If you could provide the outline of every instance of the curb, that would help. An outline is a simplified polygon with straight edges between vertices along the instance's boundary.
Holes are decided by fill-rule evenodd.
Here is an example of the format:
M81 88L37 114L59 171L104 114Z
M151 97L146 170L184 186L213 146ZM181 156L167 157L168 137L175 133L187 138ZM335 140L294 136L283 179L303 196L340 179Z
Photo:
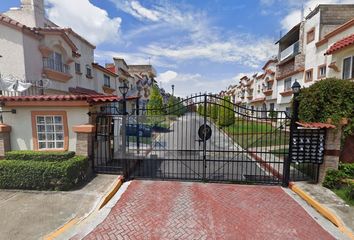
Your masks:
M349 229L345 227L344 223L331 211L322 205L314 199L304 191L293 183L292 181L290 184L289 182L289 188L298 195L310 205L323 216L335 225L340 231L346 235L351 239L354 240L354 235Z
M115 182L113 187L105 196L101 202L102 202L99 206L99 207L93 210L87 215L81 218L81 219L77 217L76 216L71 219L62 226L57 229L51 233L42 238L45 240L52 240L56 238L78 223L84 219L88 217L94 212L101 210L113 197L117 192L123 183L124 181L124 177L120 175L119 177L118 175L118 180Z
M119 177L118 175L118 180L115 184L112 190L105 196L103 201L98 209L99 210L100 210L109 202L119 189L123 183L124 179L124 177L120 175Z

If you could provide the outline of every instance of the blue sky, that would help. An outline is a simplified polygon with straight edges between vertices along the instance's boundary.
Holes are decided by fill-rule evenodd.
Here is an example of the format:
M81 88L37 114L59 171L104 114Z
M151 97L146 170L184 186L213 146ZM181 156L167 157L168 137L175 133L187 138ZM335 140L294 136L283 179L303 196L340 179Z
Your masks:
M280 32L284 33L295 24L300 21L301 6L304 6L305 14L320 3L354 2L354 0L327 0L321 1L313 0L180 0L50 0L45 0L47 14L50 19L61 26L69 26L96 45L95 57L97 62L104 64L112 61L112 57L124 57L128 64L146 64L150 62L156 69L158 73L158 83L169 92L173 83L177 95L184 96L198 92L217 92L231 84L235 84L241 75L253 73L259 71L268 58L278 53L274 42L279 38ZM4 12L10 7L19 6L20 0L9 0L0 2L0 11Z

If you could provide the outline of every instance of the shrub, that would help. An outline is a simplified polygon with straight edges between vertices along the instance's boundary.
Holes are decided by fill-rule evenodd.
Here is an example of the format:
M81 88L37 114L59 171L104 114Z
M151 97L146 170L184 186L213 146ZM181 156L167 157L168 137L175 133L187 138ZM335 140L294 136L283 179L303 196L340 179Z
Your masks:
M348 178L354 179L354 163L343 163L339 165L339 170L344 173L347 177Z
M330 189L337 189L341 187L344 178L345 179L347 177L346 174L341 171L332 169L331 169L326 172L326 175L322 185Z
M86 157L78 156L71 157L71 159L57 162L49 161L39 161L17 160L0 160L0 188L11 189L23 189L46 190L68 190L77 184L83 181L86 177L88 166L88 160Z
M9 160L40 161L46 161L50 162L59 161L64 161L69 159L75 156L75 152L70 151L68 152L61 152L41 151L31 151L27 150L23 151L24 150L18 151L10 151L5 153L5 159Z
M332 78L328 79L322 80L312 85L308 88L302 90L299 96L300 105L299 110L299 118L304 121L309 122L326 122L328 118L331 118L336 125L342 118L347 118L351 120L349 124L344 129L345 135L353 134L354 130L354 82Z
M230 102L230 97L226 96L225 96L223 100L221 100L221 106L218 107L218 125L223 126L228 126L234 123L235 121L235 114L233 110L233 103Z

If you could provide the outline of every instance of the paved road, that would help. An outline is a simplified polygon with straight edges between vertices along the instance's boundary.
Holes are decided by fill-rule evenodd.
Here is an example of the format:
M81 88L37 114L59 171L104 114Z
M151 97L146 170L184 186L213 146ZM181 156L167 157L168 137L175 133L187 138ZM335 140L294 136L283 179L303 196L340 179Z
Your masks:
M170 178L201 179L204 177L209 180L245 181L245 180L260 181L264 179L273 180L273 177L261 169L257 163L248 157L244 150L240 147L234 144L231 138L230 138L211 122L208 123L212 130L212 135L205 145L206 153L203 152L203 144L198 135L198 129L204 124L204 118L194 113L188 113L183 116L178 118L170 127L170 132L160 133L158 137L152 143L153 149L134 174L141 176L155 176L159 178ZM206 154L206 162L203 164L203 154ZM202 172L205 166L205 173Z
M105 219L90 232L84 239L200 239L292 239L290 240L301 239L317 240L336 239L315 221L323 221L320 216L312 217L281 187L273 186L257 186L226 184L169 182L165 181L132 181L127 189ZM333 232L334 227L330 225L323 226ZM74 239L78 239L85 235L78 234ZM341 235L337 235L337 239L343 239Z

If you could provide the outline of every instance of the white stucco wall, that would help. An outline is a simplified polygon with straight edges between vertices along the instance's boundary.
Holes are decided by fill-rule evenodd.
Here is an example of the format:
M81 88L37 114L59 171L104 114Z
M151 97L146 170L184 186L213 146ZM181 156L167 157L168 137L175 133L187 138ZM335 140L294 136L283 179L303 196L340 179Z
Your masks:
M23 47L23 33L17 30L4 25L0 23L0 55L2 55L2 58L0 58L0 74L3 76L12 75L19 78L23 78L25 75L24 52Z
M69 151L76 151L76 133L72 131L72 126L78 125L85 124L89 122L89 118L87 113L90 109L82 107L62 107L64 108L56 107L12 107L18 112L15 114L7 113L3 115L4 123L9 125L12 127L11 136L11 146L12 150L33 150L32 128L31 111L66 111L67 113L68 130L69 138ZM9 110L13 108L6 108L5 106L4 110Z
M23 35L24 56L25 62L26 80L31 82L36 81L42 79L42 71L43 65L42 60L42 56L39 50L39 42L38 40L26 35Z

